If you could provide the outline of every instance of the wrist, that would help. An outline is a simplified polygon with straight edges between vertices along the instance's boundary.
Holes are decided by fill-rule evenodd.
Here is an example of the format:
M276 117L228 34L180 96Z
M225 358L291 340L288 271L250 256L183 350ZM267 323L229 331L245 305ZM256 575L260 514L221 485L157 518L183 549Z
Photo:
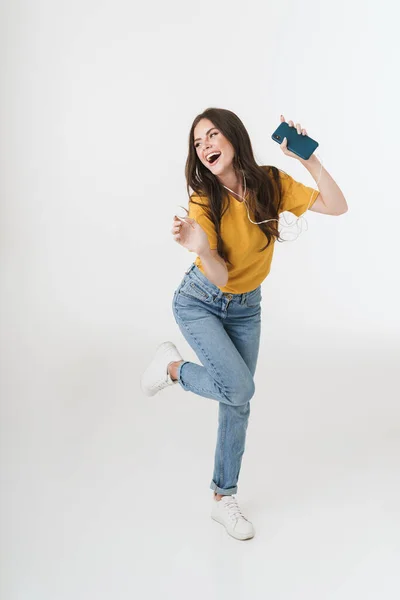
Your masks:
M211 254L211 249L209 248L204 248L206 249L202 249L198 254L199 258L202 259L207 259Z
M303 159L299 159L301 163L305 168L309 169L316 165L319 165L320 163L318 159L315 154L312 154L309 159L305 160Z

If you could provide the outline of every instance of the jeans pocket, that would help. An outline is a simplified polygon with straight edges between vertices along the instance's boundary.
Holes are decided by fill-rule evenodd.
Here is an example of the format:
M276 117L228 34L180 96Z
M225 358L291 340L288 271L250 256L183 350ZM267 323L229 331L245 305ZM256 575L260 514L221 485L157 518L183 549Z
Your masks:
M262 299L261 288L261 284L259 287L252 291L247 293L246 300L246 306L250 308L259 306L260 303Z
M213 302L213 297L211 293L206 289L202 287L200 283L194 281L190 278L187 278L179 289L178 292L178 296L180 295L209 303Z

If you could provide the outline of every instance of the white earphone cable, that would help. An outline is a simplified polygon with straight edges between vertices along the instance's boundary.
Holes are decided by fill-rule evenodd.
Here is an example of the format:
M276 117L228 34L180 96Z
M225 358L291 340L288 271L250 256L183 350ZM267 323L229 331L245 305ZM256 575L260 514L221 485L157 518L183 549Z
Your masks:
M309 228L306 220L303 216L297 217L295 221L291 223L288 223L285 215L282 216L281 219L270 219L264 220L260 222L255 222L250 218L247 201L245 197L246 193L246 179L243 171L242 170L244 182L244 197L238 194L226 186L223 186L235 195L241 197L244 203L245 203L247 212L248 218L253 224L259 224L264 223L275 220L279 223L282 221L285 221L285 226L290 228L298 224L299 220L301 224L304 222L306 225L305 231ZM321 178L322 170L322 165L323 163L319 156L317 155L321 162L320 171L316 185L318 186ZM312 201L315 190L313 190L309 203L305 212L307 211ZM299 232L295 239L299 236L303 229L300 224ZM289 239L285 241L290 241Z

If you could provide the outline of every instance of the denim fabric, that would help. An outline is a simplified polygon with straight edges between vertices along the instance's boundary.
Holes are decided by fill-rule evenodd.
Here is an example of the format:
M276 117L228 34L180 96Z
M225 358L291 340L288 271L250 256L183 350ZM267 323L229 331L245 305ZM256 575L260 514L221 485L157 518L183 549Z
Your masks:
M172 306L174 317L184 337L196 353L203 366L185 360L178 368L177 375L179 383L183 389L219 402L218 427L213 476L210 486L217 493L229 495L236 493L242 458L245 448L246 433L250 411L250 400L255 393L254 377L259 349L261 322L261 285L254 290L240 294L229 294L223 292L209 280L194 263L187 271L174 294Z

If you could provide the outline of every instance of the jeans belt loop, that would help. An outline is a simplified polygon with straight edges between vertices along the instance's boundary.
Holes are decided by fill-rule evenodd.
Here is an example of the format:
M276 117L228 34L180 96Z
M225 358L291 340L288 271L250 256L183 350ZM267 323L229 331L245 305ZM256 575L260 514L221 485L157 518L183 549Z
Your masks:
M192 263L190 266L185 272L187 275L190 271L190 269L191 271L194 265Z

